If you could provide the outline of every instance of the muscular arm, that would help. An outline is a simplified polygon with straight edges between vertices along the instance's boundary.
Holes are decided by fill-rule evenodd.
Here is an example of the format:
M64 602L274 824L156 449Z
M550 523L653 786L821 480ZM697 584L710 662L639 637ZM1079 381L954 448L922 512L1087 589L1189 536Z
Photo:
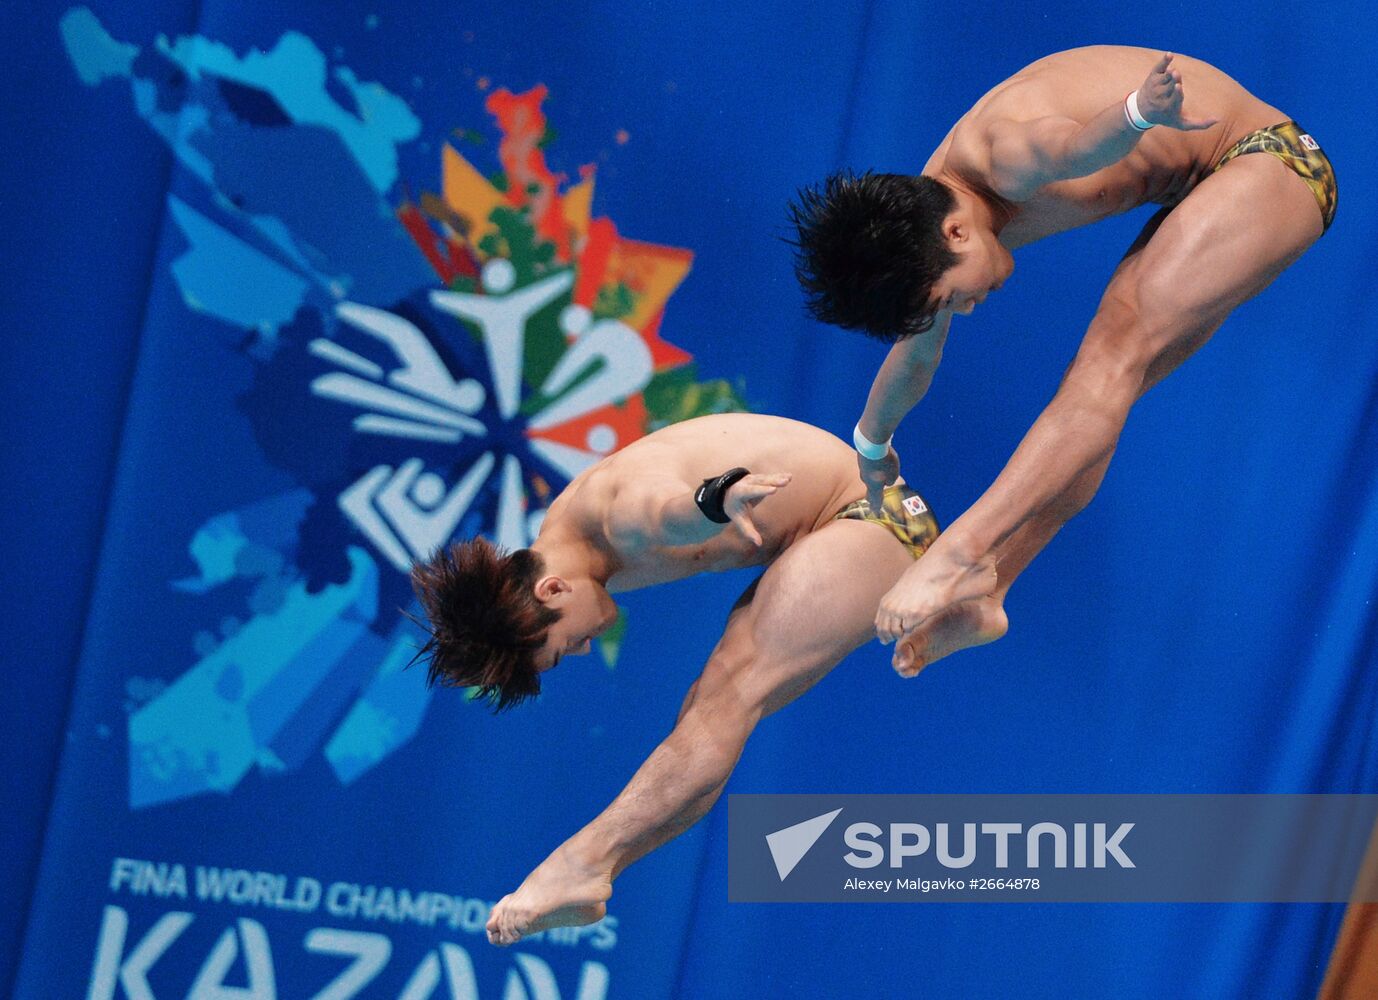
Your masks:
M676 476L650 474L619 485L614 491L604 520L607 538L621 551L638 551L648 548L700 544L718 535L727 526L709 520L694 502L694 486Z
M615 489L604 519L605 536L618 551L629 554L650 548L701 544L716 536L730 523L755 545L762 546L763 540L752 519L751 511L754 506L789 483L791 476L786 473L749 473L730 485L723 495L723 512L729 520L724 523L712 521L699 509L696 497L697 488L672 475L639 476Z
M1056 181L1089 175L1120 160L1133 149L1144 134L1130 125L1120 102L1115 102L1083 125L1070 118L1050 116L1027 121L998 120L988 125L991 183L998 194L1016 201L1024 200L1040 187Z
M991 184L1000 195L1018 201L1026 199L1042 186L1060 180L1086 176L1113 164L1128 154L1145 133L1130 124L1124 105L1119 100L1083 124L1063 116L1046 116L1027 121L997 120L985 126ZM1218 122L1216 118L1194 119L1183 114L1182 72L1171 67L1173 55L1164 53L1135 94L1140 116L1152 123L1187 131L1209 128Z
M901 420L925 395L940 361L952 314L943 310L937 315L931 330L898 342L891 349L874 379L860 423L863 434L871 441L882 442L890 438Z

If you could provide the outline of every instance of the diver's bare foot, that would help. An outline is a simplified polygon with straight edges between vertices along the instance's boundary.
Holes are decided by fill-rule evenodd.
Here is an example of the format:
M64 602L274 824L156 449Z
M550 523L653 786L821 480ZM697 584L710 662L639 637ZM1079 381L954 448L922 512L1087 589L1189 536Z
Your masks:
M582 925L596 922L606 914L606 903L612 892L610 876L578 863L563 846L554 852L526 878L515 892L503 897L492 910L486 926L489 943L501 946L511 945L523 937L552 927Z
M942 616L957 605L993 597L999 585L997 563L991 555L977 556L963 551L957 543L943 548L944 536L939 536L938 540L902 575L880 601L876 617L876 633L882 644L897 642L911 632L923 630L931 620Z
M925 622L921 627L898 642L892 661L895 670L903 677L913 678L926 666L958 650L994 642L1004 636L1008 630L1008 620L1000 601L991 596L957 603Z

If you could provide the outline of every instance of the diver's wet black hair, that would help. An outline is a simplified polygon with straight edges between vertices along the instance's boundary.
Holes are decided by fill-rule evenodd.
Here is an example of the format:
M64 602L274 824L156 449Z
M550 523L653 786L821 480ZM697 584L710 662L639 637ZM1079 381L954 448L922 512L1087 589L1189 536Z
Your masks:
M943 239L941 223L958 205L951 190L931 177L866 172L860 175L845 171L831 175L818 186L802 189L788 209L797 231L795 269L811 314L820 321L860 331L888 342L929 330L938 309L930 302L933 284L959 260Z
M477 538L438 549L428 561L413 565L410 578L426 616L427 640L413 660L428 661L428 686L477 687L476 697L489 702L497 712L536 696L540 690L539 671L535 659L559 613L543 605L534 595L534 585L543 570L543 559L530 548L506 553L485 539Z

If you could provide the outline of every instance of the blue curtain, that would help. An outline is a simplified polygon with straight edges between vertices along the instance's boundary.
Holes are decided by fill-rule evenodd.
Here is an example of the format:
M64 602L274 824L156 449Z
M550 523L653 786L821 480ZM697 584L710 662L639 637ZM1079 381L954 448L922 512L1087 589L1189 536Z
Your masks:
M0 981L20 996L311 996L352 967L361 996L561 996L1302 997L1320 985L1341 906L936 904L895 907L728 904L724 807L619 879L605 925L493 950L482 938L486 907L605 805L666 732L748 575L715 576L624 596L625 634L552 678L538 703L499 718L405 670L411 598L398 562L441 533L523 541L550 489L599 453L666 420L742 402L847 433L884 349L805 318L790 266L783 206L795 190L842 166L916 172L951 125L988 86L1049 51L1102 42L1143 44L1207 59L1304 124L1335 162L1343 195L1334 229L1135 409L1101 493L1030 568L1009 596L1010 635L901 683L878 645L861 650L753 736L728 791L1378 792L1378 335L1372 296L1374 182L1360 148L1370 115L1368 7L1350 0L1305 15L1271 4L1205 4L1160 18L1102 5L831 5L193 3L10 5L0 15L10 47L2 224L6 228L4 408L4 824L0 829ZM1014 280L953 332L933 389L897 435L907 474L949 522L987 486L1055 388L1115 263L1149 213L1147 209L1020 250ZM544 281L523 348L503 349L498 318L463 319L489 301ZM601 375L562 381L563 336L593 325L608 353Z

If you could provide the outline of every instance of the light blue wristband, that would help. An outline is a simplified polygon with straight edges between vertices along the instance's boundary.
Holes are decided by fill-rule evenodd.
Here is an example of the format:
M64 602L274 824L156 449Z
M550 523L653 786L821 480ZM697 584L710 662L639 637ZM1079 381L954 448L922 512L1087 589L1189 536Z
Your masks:
M884 443L876 443L869 440L863 433L858 422L853 431L853 441L855 449L866 459L874 461L884 458L889 452L891 439L887 439Z

